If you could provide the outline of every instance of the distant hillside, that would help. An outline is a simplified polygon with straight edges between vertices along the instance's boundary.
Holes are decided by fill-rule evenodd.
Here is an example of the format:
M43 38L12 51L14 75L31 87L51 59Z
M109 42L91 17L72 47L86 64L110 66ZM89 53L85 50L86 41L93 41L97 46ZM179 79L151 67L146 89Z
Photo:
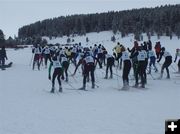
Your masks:
M32 24L21 27L18 32L18 36L23 39L31 37L44 36L53 37L51 36L57 37L61 37L66 34L67 36L76 34L77 35L84 35L90 32L96 32L112 30L115 34L117 31L121 31L123 37L130 33L134 33L137 40L139 40L141 33L147 33L148 37L155 33L159 36L163 35L170 36L170 37L174 34L180 37L180 4L177 5L169 5L153 8L147 8L135 9L123 11L113 12L113 11L105 13L87 14L83 14L67 16L62 16L57 18L42 20L44 21L39 21Z

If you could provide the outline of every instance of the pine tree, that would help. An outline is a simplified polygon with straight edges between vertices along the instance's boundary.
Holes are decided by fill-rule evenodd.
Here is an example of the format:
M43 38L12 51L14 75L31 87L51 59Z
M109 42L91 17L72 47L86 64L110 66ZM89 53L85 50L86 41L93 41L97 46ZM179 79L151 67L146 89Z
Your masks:
M2 30L0 28L0 45L3 45L5 42L4 34Z

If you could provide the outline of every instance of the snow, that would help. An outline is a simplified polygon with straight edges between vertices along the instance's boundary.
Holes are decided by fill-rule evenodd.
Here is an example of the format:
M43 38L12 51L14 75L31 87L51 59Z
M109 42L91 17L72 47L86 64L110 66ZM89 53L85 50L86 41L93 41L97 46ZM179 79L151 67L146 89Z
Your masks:
M7 50L7 53L9 60L6 62L13 61L13 67L0 72L0 133L3 134L132 134L136 133L141 134L147 134L164 133L165 129L165 119L175 119L180 117L180 100L179 79L176 74L171 73L175 71L170 67L171 76L170 80L165 79L166 72L162 80L153 80L149 74L148 79L147 89L138 89L132 88L128 91L118 91L122 86L122 79L114 75L112 80L108 79L102 79L105 75L105 71L97 66L95 73L96 83L100 88L91 89L91 83L87 83L87 88L89 91L74 90L82 86L82 78L80 68L74 77L70 76L69 85L65 82L62 83L63 89L63 93L58 93L52 94L48 93L51 88L51 83L48 79L48 70L42 67L40 71L37 70L33 71L30 65L31 58L32 56L30 47L25 49L17 50ZM91 42L90 45L93 45L93 42L102 43L110 52L116 43L109 41L112 35L112 32L102 32L98 34L94 33L86 34ZM162 37L160 40L165 47L172 53L174 60L175 49L179 47L180 41L175 37L171 40L167 37ZM133 38L132 35L121 40L120 35L116 35L120 42L126 46L132 46L133 42ZM74 37L75 41L81 41L83 45L86 45L85 40L86 37ZM67 37L59 39L49 41L52 43L60 42L59 43L65 42ZM114 74L122 75L122 71L118 69L113 68ZM74 71L74 66L71 64L69 73ZM154 37L152 39L153 46L158 39ZM172 66L177 70L177 65L173 62ZM159 74L152 73L154 77L158 78ZM130 80L130 85L134 85L134 80ZM132 71L130 77L132 79ZM160 69L159 65L156 66ZM70 86L71 84L75 89Z

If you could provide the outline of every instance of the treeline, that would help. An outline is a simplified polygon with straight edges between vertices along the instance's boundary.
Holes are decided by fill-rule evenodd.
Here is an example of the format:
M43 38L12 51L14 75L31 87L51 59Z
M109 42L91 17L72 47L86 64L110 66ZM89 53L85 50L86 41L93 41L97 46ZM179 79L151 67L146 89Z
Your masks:
M18 34L19 38L23 38L41 36L56 37L60 37L64 35L84 35L90 32L97 32L111 30L115 33L119 30L121 32L123 37L130 33L134 33L137 40L139 40L141 33L147 33L148 37L155 34L159 36L165 35L170 37L174 34L180 37L180 4L176 5L169 5L152 8L145 8L122 11L102 13L90 14L85 14L66 16L67 17L62 16L57 18L42 20L44 21L39 21L29 25L24 26L18 30Z
M39 44L44 45L48 43L46 39L44 39L40 36L36 36L30 39L31 38L26 38L22 39L17 37L12 38L10 35L8 39L5 39L5 36L2 30L0 28L0 48L3 46L11 48L21 48L23 47L18 45L26 45Z
M17 44L18 45L22 44L22 40L17 37L12 38L10 35L8 39L3 38L5 37L5 36L2 30L0 28L0 47L4 46L12 48L17 48Z

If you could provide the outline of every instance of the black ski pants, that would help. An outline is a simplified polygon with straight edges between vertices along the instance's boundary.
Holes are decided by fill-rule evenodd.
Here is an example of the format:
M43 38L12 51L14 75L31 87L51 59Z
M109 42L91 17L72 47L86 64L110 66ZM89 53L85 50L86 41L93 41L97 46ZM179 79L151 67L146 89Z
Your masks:
M55 68L53 73L52 80L52 87L56 86L55 85L55 80L57 76L58 83L60 87L61 86L61 82L60 78L63 72L62 68Z
M114 59L115 61L114 57L109 57L108 59L107 57L107 62L106 71L106 75L108 75L108 70L110 70L110 74L112 75L113 74L112 67L114 64Z
M94 84L95 80L94 74L95 68L94 63L88 63L84 65L83 76L83 85L86 85L86 80L88 76L88 75L90 72L92 84Z
M129 60L125 60L124 63L123 71L123 75L122 76L124 85L127 84L129 84L129 80L128 76L130 72L131 66L131 61Z
M169 72L169 68L167 68L171 65L172 61L172 56L167 56L165 59L165 61L162 66L161 73L162 75L165 68L167 72L167 76L169 79L170 76Z

